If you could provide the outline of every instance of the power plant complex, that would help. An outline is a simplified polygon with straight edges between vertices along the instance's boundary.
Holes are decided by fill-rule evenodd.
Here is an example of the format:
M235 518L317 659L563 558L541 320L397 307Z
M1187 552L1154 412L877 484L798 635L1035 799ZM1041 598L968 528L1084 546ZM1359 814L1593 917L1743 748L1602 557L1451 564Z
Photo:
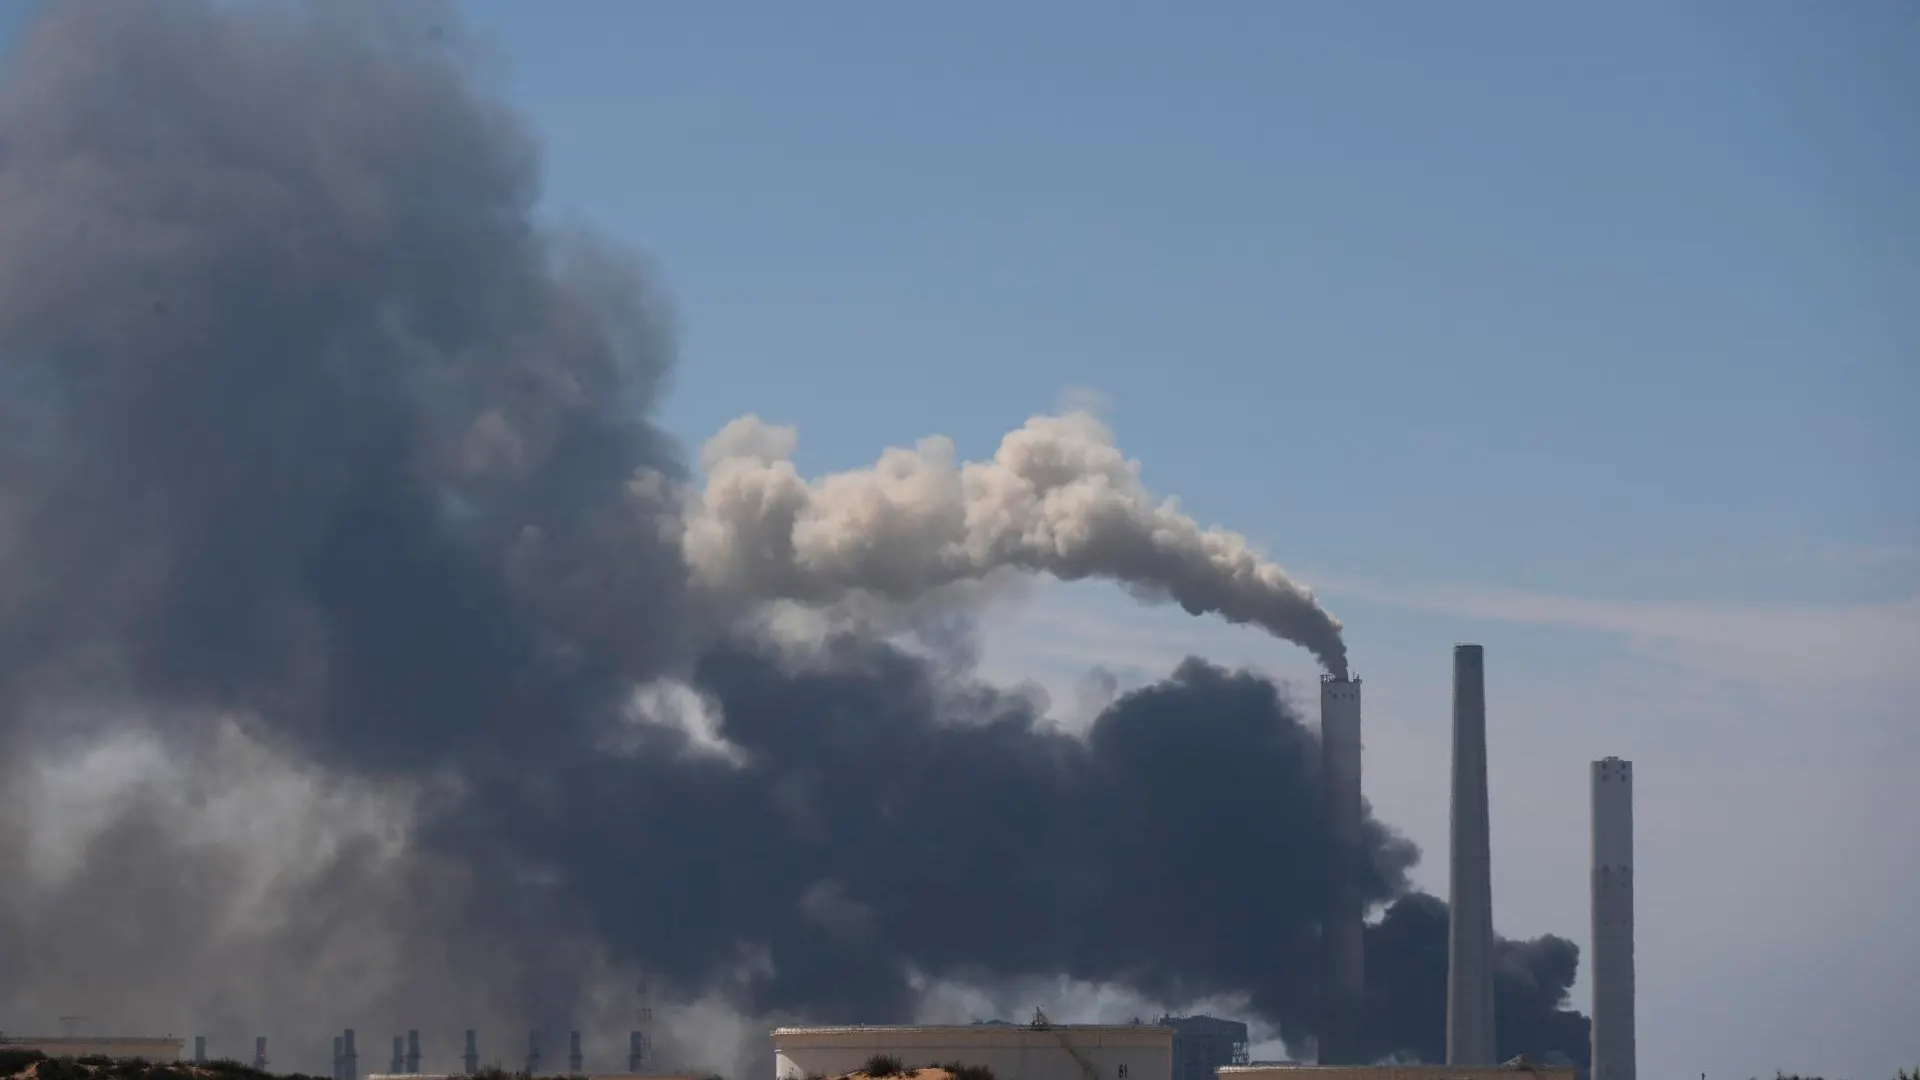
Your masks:
M1460 644L1453 653L1449 880L1450 895L1444 1065L1374 1064L1367 1053L1364 1021L1366 999L1361 680L1328 674L1320 679L1322 795L1329 868L1321 936L1323 979L1315 1064L1248 1064L1246 1024L1212 1017L1163 1017L1153 1024L1053 1024L1037 1009L1031 1023L982 1022L959 1026L782 1027L772 1032L774 1080L815 1080L863 1071L871 1059L886 1058L912 1068L942 1062L986 1067L1001 1080L1318 1080L1505 1080L1525 1071L1535 1080L1576 1080L1574 1065L1499 1060L1494 983L1496 941L1493 929L1485 656L1481 645ZM1591 1080L1636 1080L1635 1050L1632 769L1631 762L1611 757L1591 763ZM424 1074L419 1030L394 1035L388 1073L362 1076L355 1031L348 1029L333 1037L333 1080L472 1076L482 1070L476 1031L466 1030L458 1072ZM0 1036L0 1048L32 1049L57 1057L90 1054L176 1061L184 1044L178 1038L89 1038ZM579 1031L570 1032L563 1076L667 1080L668 1073L648 1073L650 1042L644 1030L630 1032L625 1072L588 1072ZM533 1076L543 1072L539 1032L528 1032L522 1070ZM254 1043L254 1067L267 1065L266 1038ZM193 1061L206 1062L206 1039L194 1039Z
M1575 1065L1499 1059L1494 986L1496 940L1493 927L1485 652L1478 644L1459 644L1453 654L1450 828L1450 913L1444 1063L1374 1065L1365 1054L1365 905L1361 894L1364 816L1361 679L1331 675L1321 677L1321 768L1329 867L1322 932L1323 986L1317 1064L1248 1064L1230 1057L1212 1068L1220 1080L1500 1080L1523 1073L1538 1080L1576 1080ZM794 1080L857 1071L869 1057L888 1054L908 1064L952 1058L991 1065L997 1075L1025 1080L1172 1080L1173 1069L1193 1056L1175 1046L1181 1031L1170 1017L1155 1025L1051 1025L1037 1012L1033 1025L978 1024L965 1027L783 1028L775 1031L776 1080ZM1593 835L1591 1080L1634 1080L1631 764L1615 757L1592 763Z
M1494 978L1495 945L1492 906L1488 752L1484 649L1478 644L1460 644L1453 655L1448 957L1445 1066L1482 1069L1498 1063ZM1364 1066L1362 1019L1365 987L1364 906L1359 890L1363 814L1361 680L1328 675L1321 678L1321 751L1330 872L1323 934L1323 1013L1318 1046L1319 1067ZM1609 758L1591 764L1592 822L1592 872L1590 968L1592 987L1591 1080L1635 1080L1631 762ZM1233 1068L1235 1076L1270 1070L1277 1067Z

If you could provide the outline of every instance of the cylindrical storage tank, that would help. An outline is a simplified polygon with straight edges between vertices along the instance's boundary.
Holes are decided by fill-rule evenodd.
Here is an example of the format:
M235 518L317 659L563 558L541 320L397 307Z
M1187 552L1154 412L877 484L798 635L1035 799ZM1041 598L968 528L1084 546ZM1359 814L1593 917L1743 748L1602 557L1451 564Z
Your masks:
M836 1077L860 1071L875 1054L893 1056L909 1069L955 1063L988 1067L999 1080L1171 1080L1174 1029L1149 1025L1045 1025L979 1024L963 1026L845 1027L783 1028L773 1031L777 1080L804 1080L809 1077Z

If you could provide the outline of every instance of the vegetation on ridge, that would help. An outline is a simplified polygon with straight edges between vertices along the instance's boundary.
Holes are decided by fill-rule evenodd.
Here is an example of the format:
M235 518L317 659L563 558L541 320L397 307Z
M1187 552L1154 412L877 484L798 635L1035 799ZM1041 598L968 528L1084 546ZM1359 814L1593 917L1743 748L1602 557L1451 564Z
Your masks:
M319 1080L302 1074L273 1074L234 1060L218 1060L202 1063L180 1062L155 1062L142 1059L122 1059L99 1055L75 1057L51 1057L38 1050L0 1047L0 1080Z
M181 1062L155 1062L142 1059L118 1059L100 1055L77 1057L51 1057L38 1050L0 1047L0 1080L320 1080L315 1076L298 1073L271 1073L234 1060L216 1060L203 1063ZM509 1070L491 1065L476 1072L471 1080L536 1080L524 1070ZM708 1075L703 1080L724 1080L716 1075Z

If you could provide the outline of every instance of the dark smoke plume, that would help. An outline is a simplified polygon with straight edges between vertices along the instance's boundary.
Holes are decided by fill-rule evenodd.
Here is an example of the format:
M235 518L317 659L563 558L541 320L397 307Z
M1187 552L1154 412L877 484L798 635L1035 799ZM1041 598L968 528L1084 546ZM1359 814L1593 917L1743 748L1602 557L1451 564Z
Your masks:
M1367 968L1366 1038L1370 1052L1381 1058L1399 1055L1433 1063L1445 1060L1445 1005L1448 963L1448 908L1444 902L1425 894L1415 892L1395 900L1366 932ZM1526 941L1496 939L1495 1001L1497 1055L1503 1061L1522 1053L1540 1062L1564 1062L1586 1067L1588 1059L1588 1019L1564 1006L1578 969L1578 945L1566 939L1548 935Z
M328 1031L486 1028L490 1054L512 1063L528 1026L621 1033L642 972L670 998L687 1059L774 1017L899 1021L916 1009L915 977L988 983L1056 973L1123 984L1171 1004L1236 993L1296 1044L1311 1037L1317 883L1325 877L1315 738L1270 682L1191 661L1165 682L1114 701L1083 736L1056 731L1029 699L980 683L962 658L932 661L865 634L778 646L737 621L683 556L688 468L648 417L672 365L665 316L630 254L540 226L535 144L511 112L477 91L469 44L448 12L427 4L103 3L53 5L9 59L0 100L0 760L0 861L17 875L0 897L0 1028L27 1027L69 1010L123 1026L208 1031L231 1047L268 1033L283 1065L317 1071ZM1381 1053L1432 1055L1444 994L1425 966L1446 935L1431 899L1406 893L1412 847L1370 818L1365 896L1393 905L1369 938L1370 1036ZM1546 938L1503 951L1501 1038L1578 1054L1580 1017L1560 1009L1577 954Z

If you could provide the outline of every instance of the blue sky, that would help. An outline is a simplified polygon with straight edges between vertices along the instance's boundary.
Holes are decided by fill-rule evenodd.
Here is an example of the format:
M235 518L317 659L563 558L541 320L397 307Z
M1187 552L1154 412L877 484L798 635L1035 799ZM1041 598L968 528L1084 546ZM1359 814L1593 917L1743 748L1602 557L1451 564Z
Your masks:
M1476 639L1490 650L1497 921L1505 933L1586 935L1586 761L1613 753L1638 760L1642 1066L1650 1074L1887 1076L1916 1057L1920 814L1911 795L1920 734L1920 144L1910 136L1920 89L1920 10L1909 4L1553 6L1053 3L734 5L575 3L562 11L487 0L466 7L499 44L506 88L544 135L551 212L611 231L655 259L682 323L684 363L663 419L692 446L743 411L799 426L803 469L841 470L935 432L977 457L1029 415L1091 390L1155 489L1177 495L1194 516L1243 531L1313 584L1349 625L1357 669L1368 678L1368 797L1428 850L1422 882L1444 893L1448 645ZM987 670L1047 687L1064 715L1088 667L1152 679L1188 650L1312 684L1304 653L1095 587L1049 588L987 618Z

